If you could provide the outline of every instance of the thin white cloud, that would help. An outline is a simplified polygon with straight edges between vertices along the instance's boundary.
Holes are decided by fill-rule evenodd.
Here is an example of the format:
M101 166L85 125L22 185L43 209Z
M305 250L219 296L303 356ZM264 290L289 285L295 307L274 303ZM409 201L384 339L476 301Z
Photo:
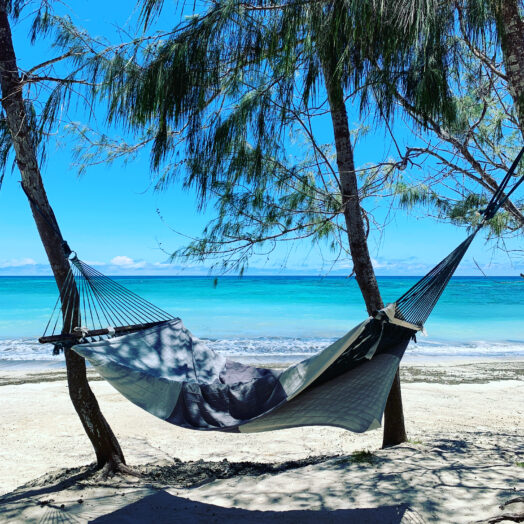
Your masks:
M388 265L383 263L383 262L376 260L378 259L372 258L371 259L372 264L375 269L382 268L386 266Z
M172 264L168 263L162 263L156 262L152 264L154 265L153 266L157 268L172 268L173 266Z
M19 259L15 259L0 261L0 268L16 268L28 266L34 266L38 263L31 258L21 258Z
M105 274L119 276L206 276L210 275L210 268L203 264L173 264L165 261L159 262L149 262L142 259L137 260L125 255L118 255L108 262L89 261L89 265L97 267ZM290 263L287 267L273 263L260 266L254 265L247 268L246 275L272 275L347 276L352 265L349 259L340 260L333 266L321 265L315 266L312 262L311 266L294 265ZM373 265L378 276L420 276L426 274L434 264L433 260L430 264L415 257L411 256L404 258L394 258L390 259L380 258L373 259ZM39 276L52 275L51 269L48 264L37 262L33 259L28 257L5 260L0 260L0 276ZM494 262L486 263L482 261L478 263L486 275L498 276L509 275L517 276L519 272L515 267L510 267L506 264ZM458 269L456 275L474 275L481 276L482 273L472 260L466 258Z
M117 256L110 260L110 264L121 268L128 269L138 269L145 268L148 264L144 261L136 261L130 257L121 255L122 256Z

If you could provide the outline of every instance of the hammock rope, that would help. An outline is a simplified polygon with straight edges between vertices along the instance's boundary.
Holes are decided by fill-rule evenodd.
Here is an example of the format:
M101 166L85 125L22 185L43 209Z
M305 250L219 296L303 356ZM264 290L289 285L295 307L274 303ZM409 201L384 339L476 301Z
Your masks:
M425 276L396 301L396 305L395 314L397 318L418 326L422 327L431 313L459 264L477 233L478 230L472 234L451 253L438 264Z
M131 291L113 279L103 274L78 258L65 241L63 241L64 250L69 257L70 269L43 335L39 340L43 343L54 343L56 350L80 340L92 341L101 340L113 336L137 331L177 318ZM524 146L517 156L484 210L479 211L484 216L473 232L453 251L441 261L395 302L394 318L415 329L422 329L424 325L476 235L485 224L492 218L524 180L523 174L508 192L508 186L524 154ZM22 185L31 202L55 232L60 235L56 222L47 217Z
M514 160L508 171L496 190L486 208L482 213L484 216L484 220L482 224L494 217L497 212L524 180L524 175L517 181L509 192L504 196L504 192L511 178L514 174L519 163L524 153L524 146Z
M524 146L516 157L485 209L478 211L484 216L472 233L457 248L438 264L432 270L396 301L395 316L400 319L419 326L423 326L439 299L476 235L489 220L493 218L498 211L524 180L524 174L519 179L507 193L504 193L519 164L524 154Z
M66 343L77 342L80 338L92 341L99 340L115 334L129 333L150 327L159 323L175 319L174 316L153 304L80 260L75 254L70 260L70 268L64 285L43 335L39 340L43 343L54 343L58 351Z
M225 354L216 352L190 333L181 321L80 260L64 242L64 250L69 254L70 268L41 342L54 344L55 352L67 347L82 356L111 384L130 401L166 422L190 429L235 432L256 432L303 426L330 425L361 433L379 426L398 367L410 340L423 326L477 233L522 182L524 176L507 192L507 187L524 152L523 148L490 201L478 226L463 242L394 303L375 313L318 353L281 371L269 368L259 368L228 359Z

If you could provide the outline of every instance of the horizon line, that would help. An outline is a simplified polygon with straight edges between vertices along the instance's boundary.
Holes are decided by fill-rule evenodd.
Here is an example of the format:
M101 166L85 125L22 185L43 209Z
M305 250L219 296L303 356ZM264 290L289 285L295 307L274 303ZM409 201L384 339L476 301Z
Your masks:
M233 275L208 275L196 274L174 275L144 274L107 274L104 276L111 277L134 278L191 278L241 278L258 277L281 278L287 278L291 277L298 278L337 278L354 279L356 276L311 274L255 274ZM524 278L521 273L513 275L454 275L450 278ZM50 278L54 279L54 275L30 275L32 274L23 275L19 274L5 275L0 274L0 278L11 278L15 277L26 278ZM421 278L426 274L414 275L383 275L377 274L376 278Z

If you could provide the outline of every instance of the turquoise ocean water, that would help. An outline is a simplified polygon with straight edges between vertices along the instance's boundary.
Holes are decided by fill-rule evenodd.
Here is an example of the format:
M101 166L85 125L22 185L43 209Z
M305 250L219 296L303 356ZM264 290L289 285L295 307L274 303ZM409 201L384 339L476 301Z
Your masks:
M182 319L187 327L200 338L207 339L214 348L232 356L264 361L297 360L320 350L366 317L364 305L355 280L336 277L222 277L215 288L213 278L197 277L115 277L121 284ZM419 336L417 344L411 343L407 358L460 356L469 357L524 357L524 279L508 277L454 277L425 326L429 337ZM51 356L51 346L41 346L35 340L43 331L57 297L57 289L51 277L0 277L0 360L46 360L64 358ZM385 302L394 301L416 282L417 277L380 277L379 284Z

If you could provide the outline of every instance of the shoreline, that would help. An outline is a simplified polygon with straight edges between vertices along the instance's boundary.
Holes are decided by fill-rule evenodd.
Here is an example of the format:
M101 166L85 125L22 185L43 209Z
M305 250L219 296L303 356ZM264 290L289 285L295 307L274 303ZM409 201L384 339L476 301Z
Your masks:
M438 359L424 359L415 363L410 359L403 359L400 368L400 374L402 383L434 383L446 385L459 384L484 384L495 381L524 380L524 358L504 358L498 357L474 359L470 357L447 357ZM65 362L39 360L35 361L0 360L0 387L6 386L52 382L66 380L66 373ZM288 363L264 361L254 361L245 357L242 362L261 367L282 370L287 367ZM89 381L99 381L103 380L94 369L88 365L87 374Z
M277 331L272 336L259 333L221 335L217 332L214 337L202 335L198 338L212 350L232 360L263 366L269 362L281 366L286 366L313 356L333 343L344 332L338 330L328 334L283 334ZM499 332L508 335L494 339L483 338L479 332L471 332L471 326L462 333L450 332L451 338L440 338L430 331L430 336L419 336L416 341L410 341L402 361L410 364L433 363L444 360L455 361L503 360L524 359L524 340L521 332L512 336L499 325ZM53 349L51 344L40 345L36 337L0 337L0 366L13 365L18 361L33 362L46 362L51 367L63 365L63 356L52 356ZM201 331L196 327L195 332Z

